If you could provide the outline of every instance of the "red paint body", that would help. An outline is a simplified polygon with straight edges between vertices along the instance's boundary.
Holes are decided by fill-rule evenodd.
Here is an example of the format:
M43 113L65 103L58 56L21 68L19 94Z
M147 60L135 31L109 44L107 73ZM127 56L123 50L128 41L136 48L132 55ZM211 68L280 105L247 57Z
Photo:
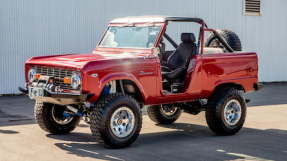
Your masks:
M159 104L176 102L189 101L202 98L208 98L217 86L226 83L231 83L241 85L247 93L254 90L254 86L258 81L258 59L256 53L251 52L208 54L200 54L193 56L192 60L191 60L186 82L186 89L184 93L181 93L166 95L162 93L162 78L160 68L160 61L158 57L154 55L152 49L134 49L112 48L103 48L97 47L91 54L74 54L51 56L34 57L26 62L26 78L30 65L33 64L63 68L70 68L81 71L82 75L82 87L81 92L90 93L95 95L88 100L92 102L96 101L100 95L104 87L109 81L114 80L126 79L134 82L140 90L144 100L144 104ZM162 26L162 30L157 40L159 40L166 26L166 23L155 23ZM98 73L98 77L91 77L93 73ZM205 32L201 28L201 35ZM141 74L142 71L150 74ZM158 46L159 41L156 42L155 46ZM109 24L112 25L122 25L120 24Z

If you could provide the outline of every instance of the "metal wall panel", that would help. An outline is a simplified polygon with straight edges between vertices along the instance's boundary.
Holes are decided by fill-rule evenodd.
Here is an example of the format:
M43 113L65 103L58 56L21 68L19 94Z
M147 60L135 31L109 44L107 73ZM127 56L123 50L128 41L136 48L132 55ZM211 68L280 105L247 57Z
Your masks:
M17 87L24 85L24 62L29 58L33 56L67 53L86 53L92 50L95 46L110 19L117 17L135 15L163 15L203 17L210 27L219 28L225 28L235 31L240 37L245 50L258 52L260 59L260 81L287 81L287 64L285 63L287 59L287 47L286 43L287 33L286 29L287 27L287 0L262 0L262 16L243 16L243 0L181 0L177 1L171 0L122 0L118 1L114 0L86 0L84 1L76 0L0 0L0 94L17 93Z

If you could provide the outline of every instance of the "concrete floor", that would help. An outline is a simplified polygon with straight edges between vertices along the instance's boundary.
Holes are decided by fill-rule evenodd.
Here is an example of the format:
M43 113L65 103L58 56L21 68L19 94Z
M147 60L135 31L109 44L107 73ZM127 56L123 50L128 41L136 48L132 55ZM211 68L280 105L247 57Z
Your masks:
M270 160L287 161L287 84L270 84L260 91L246 96L252 100L249 104L247 119L243 129L237 135L231 136L215 136L206 126L204 113L195 116L187 114L183 114L181 118L175 123L169 126L157 126L146 116L144 116L143 127L141 134L137 141L130 147L123 149L116 150L106 149L99 145L97 143L90 134L89 128L85 123L81 123L79 127L69 135L51 135L44 132L34 123L33 116L33 102L24 96L0 97L0 161L44 161L103 160L116 161L120 160L141 161L164 160L164 161L187 160L203 161L220 160L250 160L263 161Z

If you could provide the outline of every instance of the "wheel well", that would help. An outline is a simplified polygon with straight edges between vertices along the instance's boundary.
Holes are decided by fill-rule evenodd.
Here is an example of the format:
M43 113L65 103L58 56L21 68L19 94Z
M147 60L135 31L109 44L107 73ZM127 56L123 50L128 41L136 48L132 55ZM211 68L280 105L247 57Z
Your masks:
M216 87L213 93L214 93L224 88L234 88L238 90L241 90L245 92L245 90L243 86L239 84L233 83L223 83L225 84L221 84Z
M244 92L245 94L245 90L243 86L239 84L233 83L223 83L225 84L221 84L217 86L209 97L208 100L212 98L221 91L227 88L233 88Z
M110 88L109 93L121 93L129 95L135 98L139 103L143 103L144 102L144 98L140 90L137 85L133 81L125 79L121 80L113 80L108 82L105 86L105 87L108 86ZM105 93L105 90L103 90L102 93L102 95L104 91Z

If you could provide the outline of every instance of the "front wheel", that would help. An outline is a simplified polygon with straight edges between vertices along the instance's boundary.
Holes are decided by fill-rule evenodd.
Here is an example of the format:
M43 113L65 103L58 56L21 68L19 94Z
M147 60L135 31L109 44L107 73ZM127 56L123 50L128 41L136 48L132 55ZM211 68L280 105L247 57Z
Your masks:
M212 131L218 135L232 135L236 133L242 128L245 121L246 113L246 103L241 91L231 88L226 88L219 91L212 96L208 101L206 112L206 117L207 123L209 127Z
M134 142L137 138L140 132L142 125L142 118L141 114L140 107L136 100L130 96L127 96L119 94L112 94L103 98L98 102L97 102L96 106L93 110L90 115L90 128L92 133L95 137L97 142L102 143L108 147L113 148L122 148L128 146Z
M80 120L80 116L64 116L64 112L68 109L64 106L53 104L41 102L36 101L34 112L36 122L37 122L41 129L48 132L52 134L66 134L70 132L75 129L78 124Z

